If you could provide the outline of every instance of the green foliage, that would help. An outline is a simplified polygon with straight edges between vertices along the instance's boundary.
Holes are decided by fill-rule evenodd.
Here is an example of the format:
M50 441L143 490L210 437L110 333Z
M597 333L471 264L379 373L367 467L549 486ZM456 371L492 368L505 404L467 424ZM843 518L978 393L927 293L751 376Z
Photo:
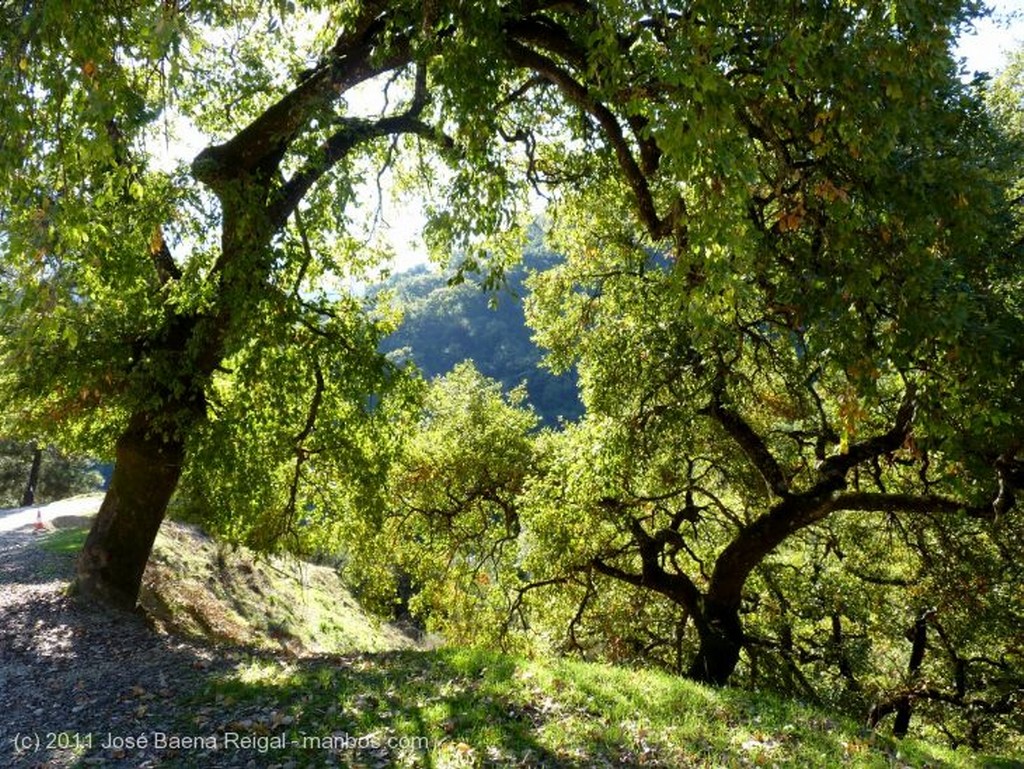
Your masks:
M211 142L229 137L266 112L315 54L301 48L326 44L299 34L322 9L317 4L201 3L146 9L120 3L39 2L26 5L19 20L3 27L3 52L0 220L0 319L4 421L16 432L44 436L66 447L110 456L116 438L134 418L164 442L188 444L186 480L179 506L239 542L320 551L335 547L341 511L374 507L394 440L385 400L400 409L408 379L376 351L390 318L339 288L380 259L381 253L348 233L339 191L354 184L344 163L305 197L303 210L267 230L259 207L268 202L247 189L213 190L187 169L161 170L155 162L183 116ZM279 171L293 176L324 139L326 127L303 139ZM331 10L331 24L343 26L361 12L352 7Z
M1020 152L1004 116L987 111L975 86L958 82L947 44L965 9L953 4L865 6L817 6L795 22L769 3L735 11L702 6L666 31L654 20L637 29L625 8L614 31L600 12L557 21L563 48L549 54L588 94L508 116L558 148L558 172L573 176L550 210L548 245L566 259L530 280L526 314L556 371L577 367L586 414L579 424L537 439L534 470L517 495L518 552L503 588L511 617L500 629L526 629L520 638L610 659L659 665L680 672L720 646L718 611L736 619L733 641L744 648L734 679L829 700L856 712L911 697L922 729L942 730L954 742L1013 739L1021 681L1016 674L1018 603L1004 598L1021 590L1013 510L1002 490L1019 484L1021 347L1019 244L1007 193L1017 180ZM904 632L930 610L925 662L914 663ZM972 588L986 631L965 624L962 590ZM635 133L620 145L607 124L617 117ZM489 639L493 621L482 612L477 636ZM533 171L551 171L550 156L537 154Z
M462 363L432 384L424 397L422 414L407 426L407 437L389 478L388 491L391 502L388 514L370 538L356 547L349 577L363 583L363 596L386 599L395 580L407 580L414 594L408 608L454 641L477 641L486 636L501 635L499 628L509 612L509 596L519 583L517 564L520 528L516 499L533 466L531 434L537 423L536 415L522 405L525 393L521 388L504 395L499 384L480 375L470 363Z
M179 514L204 522L223 537L262 550L283 548L300 553L329 553L339 548L341 534L357 512L368 517L381 507L387 469L403 435L395 422L407 399L415 396L417 383L405 373L385 363L377 349L381 332L355 300L347 304L337 303L327 324L303 330L285 322L279 326L277 339L268 338L273 317L263 317L264 334L227 362L231 372L215 379L208 395L213 414L193 437L193 461L183 481Z
M897 70L914 78L877 100L861 91L877 87L877 78L847 83L820 103L810 72L766 102L739 87L723 93L746 118L760 126L729 166L702 172L711 189L684 195L687 241L672 247L636 238L614 185L584 187L554 211L551 239L567 260L532 280L527 315L556 367L578 366L587 415L581 423L548 440L543 468L521 505L530 580L574 587L535 598L534 628L567 628L566 646L613 659L652 663L677 670L711 644L700 624L705 602L727 593L743 623L747 681L863 709L898 692L913 691L926 717L955 742L1005 738L1019 728L1016 706L1022 680L1015 674L1019 604L1004 597L1021 590L1013 515L992 515L1001 482L993 460L1018 455L1020 434L1019 259L1004 195L1016 173L1009 159L1020 155L969 93L950 83L933 91L938 73L909 66ZM917 390L913 432L871 458L866 446L892 428L907 387ZM908 672L909 647L902 634L925 607L935 609L925 667ZM859 456L819 512L804 518L794 510L832 481L821 475L831 456ZM833 115L863 116L884 105L880 131L837 127L841 142L827 142ZM880 496L808 531L804 529L843 507L843 491ZM963 590L970 590L986 630L964 624ZM861 57L900 55L867 31ZM866 565L881 557L889 566L876 585ZM915 95L912 118L899 104L913 86ZM780 538L765 548L756 539L761 531ZM806 121L806 144L791 121ZM890 527L888 540L877 534L880 518ZM683 145L665 151L697 152Z

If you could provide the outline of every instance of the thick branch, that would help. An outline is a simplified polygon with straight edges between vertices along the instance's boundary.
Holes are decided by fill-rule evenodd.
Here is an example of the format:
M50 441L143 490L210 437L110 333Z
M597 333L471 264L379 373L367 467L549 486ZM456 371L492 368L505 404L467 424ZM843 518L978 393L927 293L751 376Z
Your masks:
M192 170L195 177L215 191L220 191L230 180L253 176L269 181L291 143L316 112L356 84L408 62L410 58L408 47L398 40L387 56L374 60L384 22L382 11L386 3L368 3L353 28L340 36L332 51L330 60L316 69L296 87L267 109L251 123L224 144L207 147L193 161Z
M507 23L505 29L513 38L521 43L533 45L559 57L578 70L587 69L587 56L585 51L580 49L569 37L565 30L546 17L533 16L528 18L514 20Z
M763 440L739 414L723 404L719 392L705 411L721 425L726 432L739 446L761 475L767 485L770 492L784 497L789 491L789 482L778 463Z
M936 513L955 514L961 512L973 517L988 519L994 515L991 506L971 507L956 499L935 495L893 494L857 492L842 494L834 501L832 509L838 511L896 512L917 513Z
M684 573L668 573L661 565L660 556L666 544L666 539L650 536L638 521L631 519L631 530L634 540L638 545L643 571L639 574L627 572L598 558L593 559L594 568L599 572L624 582L656 591L695 614L700 614L701 596L699 589Z
M599 558L594 558L593 563L596 570L600 573L626 583L639 587L644 587L644 581L642 575L626 571L607 563Z
M892 428L883 434L850 446L846 453L831 456L819 464L819 472L827 478L834 475L843 476L855 466L876 457L896 451L903 445L909 435L916 409L916 388L910 383L906 391Z
M772 508L770 512L742 530L722 552L716 562L707 596L728 605L739 605L743 586L750 573L767 555L792 534L822 519L838 509L841 501L845 502L843 509L878 509L870 506L902 502L911 506L922 504L921 499L937 506L939 498L857 493L840 495L846 488L846 475L854 466L900 448L909 434L916 407L915 390L911 384L907 390L891 429L885 433L853 445L846 453L829 457L818 466L823 478L807 492L788 496Z
M696 614L699 610L700 597L695 586L683 575L670 575L659 568L652 572L648 567L644 567L643 573L630 572L609 563L598 557L592 560L593 568L599 573L625 583L636 587L650 589L665 596L674 602L681 605L688 611ZM674 585L670 584L669 577L676 577L678 584ZM693 587L693 594L691 595L686 583ZM678 588L685 588L681 593Z
M181 270L175 262L164 237L162 228L158 226L154 231L150 245L150 255L159 280L162 286L172 280L179 280L182 276Z
M991 517L997 517L1003 515L1015 506L1016 501L1015 490L1024 485L1024 467L1021 462L1007 455L1002 455L997 460L995 464L998 480L998 494L992 505Z
M680 205L673 207L671 213L663 219L659 216L648 181L632 152L618 119L607 106L591 96L586 87L550 58L529 48L511 35L507 45L509 56L516 65L533 70L559 88L569 101L596 119L612 147L621 170L634 195L642 223L652 237L660 239L672 236L682 239L682 232L678 230L682 223L684 208Z
M743 529L721 553L715 563L708 595L724 605L739 606L743 586L750 573L767 555L792 534L826 517L832 511L833 495L845 485L843 477L833 477L818 484L810 491L787 497L772 508L770 512Z
M528 44L561 58L578 71L585 71L588 67L588 52L573 40L565 29L546 17L534 16L508 23L505 28L519 42ZM640 151L640 167L643 173L648 176L656 172L660 162L661 152L655 141L647 133L648 120L645 116L632 114L625 118ZM628 58L630 47L636 38L636 33L625 37L619 36L619 42L623 57Z

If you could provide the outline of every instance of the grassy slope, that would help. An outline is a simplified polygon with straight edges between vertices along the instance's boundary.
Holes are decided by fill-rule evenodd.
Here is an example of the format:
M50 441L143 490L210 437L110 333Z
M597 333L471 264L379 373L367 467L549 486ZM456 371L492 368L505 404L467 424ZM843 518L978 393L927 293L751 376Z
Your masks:
M767 695L702 687L669 675L560 660L523 660L468 650L394 650L409 644L403 637L368 620L330 570L310 566L298 567L285 561L258 561L243 551L230 553L189 527L169 523L161 535L147 579L147 604L171 629L286 653L258 654L181 705L180 734L238 733L243 740L283 739L285 746L264 743L253 754L258 765L297 766L542 767L662 766L671 767L1024 767L1012 760L988 759L914 740L893 741L840 717ZM49 536L45 546L70 551L81 544L84 532L65 531ZM162 766L203 766L209 757L184 751ZM303 652L332 652L331 656L299 657Z
M170 522L162 527L155 546L155 555L147 569L141 602L149 613L170 630L271 650L283 650L295 656L353 651L379 651L411 647L410 639L395 629L382 624L363 612L333 569L282 557L256 557L244 548L230 549L186 525Z
M219 712L241 711L248 717L210 725L225 731L237 729L257 735L285 735L289 745L274 753L274 760L299 766L520 767L610 767L633 766L690 767L1021 767L1013 761L981 758L916 740L895 741L864 729L846 719L771 696L702 687L674 676L562 660L528 661L464 649L427 652L407 651L289 665L266 660L251 662L198 697L195 704L216 703ZM345 734L364 744L344 744Z
M264 651L283 651L290 656L359 651L382 651L412 647L410 638L364 613L332 569L281 557L257 557L245 548L229 549L193 527L168 520L162 525L146 572L140 602L158 629L182 635ZM43 546L58 552L73 553L82 547L89 519L79 518L73 528L60 529L47 537Z

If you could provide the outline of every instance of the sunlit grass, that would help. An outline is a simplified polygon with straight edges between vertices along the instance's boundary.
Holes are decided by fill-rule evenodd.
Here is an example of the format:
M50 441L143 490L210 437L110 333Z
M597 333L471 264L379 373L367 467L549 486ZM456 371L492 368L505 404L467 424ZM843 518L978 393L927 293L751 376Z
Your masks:
M287 726L291 746L274 761L292 760L302 767L323 758L317 748L303 748L303 737L320 734L343 734L372 741L375 749L353 748L334 757L341 766L547 766L552 767L651 766L685 767L816 766L886 767L993 766L966 752L956 752L920 740L897 741L865 729L839 715L821 712L785 699L729 689L711 689L665 674L570 661L520 660L468 649L366 655L281 666L263 659L242 665L234 674L218 680L191 705L225 701L251 712L255 706Z
M73 555L80 551L88 534L88 528L73 528L59 530L46 534L40 542L41 547L50 552L67 555Z

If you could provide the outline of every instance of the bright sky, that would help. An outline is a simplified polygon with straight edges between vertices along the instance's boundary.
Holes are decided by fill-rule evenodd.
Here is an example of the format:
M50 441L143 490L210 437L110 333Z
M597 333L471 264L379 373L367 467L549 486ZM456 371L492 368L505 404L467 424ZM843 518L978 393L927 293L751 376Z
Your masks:
M980 71L995 72L1001 70L1007 59L1007 56L1024 44L1024 0L989 0L988 4L993 10L993 15L978 22L974 32L962 36L956 52L966 59L968 72Z

